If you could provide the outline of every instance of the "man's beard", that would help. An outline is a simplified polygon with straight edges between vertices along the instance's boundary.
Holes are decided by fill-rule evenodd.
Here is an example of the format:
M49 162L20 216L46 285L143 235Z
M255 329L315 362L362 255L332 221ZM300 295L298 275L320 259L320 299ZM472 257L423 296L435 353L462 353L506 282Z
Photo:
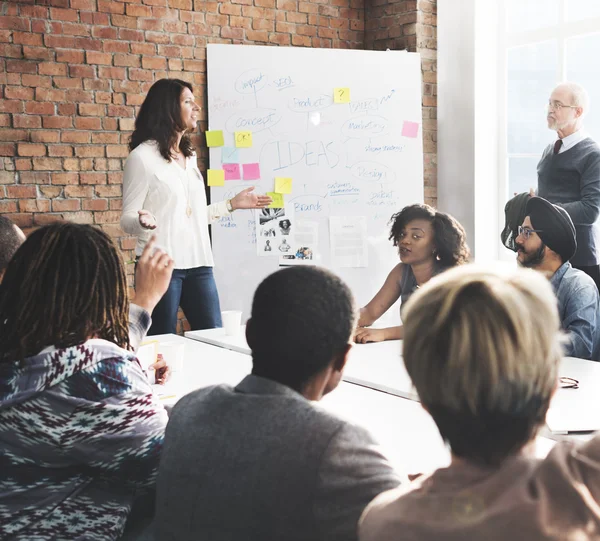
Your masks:
M564 121L560 124L557 119L553 119L551 118L549 119L548 120L549 124L548 125L549 129L556 131L563 130L568 127L571 123L570 121Z
M530 254L525 254L526 256L524 260L518 259L518 263L523 267L528 268L535 268L541 264L545 256L545 250L546 246L543 242L539 249L534 252Z

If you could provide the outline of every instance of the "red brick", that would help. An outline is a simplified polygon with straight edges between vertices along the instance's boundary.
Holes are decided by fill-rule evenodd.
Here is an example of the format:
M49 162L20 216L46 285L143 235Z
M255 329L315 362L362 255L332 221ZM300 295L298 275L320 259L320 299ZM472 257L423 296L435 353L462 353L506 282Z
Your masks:
M18 44L32 46L43 46L43 40L41 35L28 32L13 32L13 43Z
M32 100L34 93L33 89L29 88L6 86L4 90L4 96L6 99L23 100Z
M126 15L133 17L152 17L152 11L151 7L141 5L127 4L126 7Z
M63 221L63 215L59 214L53 214L46 213L42 214L35 214L33 217L33 223L38 226L42 226L51 224L57 222Z
M37 115L19 115L15 114L13 117L13 126L16 128L42 128L41 117Z
M10 127L10 115L6 113L0 113L0 127Z
M12 186L7 186L6 189L7 194L7 198L12 199L37 198L37 191L35 186L14 185Z
M30 31L31 27L29 19L20 17L12 16L6 16L2 15L0 18L0 28L3 29L15 30Z
M144 33L139 30L134 30L123 28L121 28L118 35L119 39L129 41L137 41L139 42L144 41ZM136 53L132 46L132 52Z
M17 147L17 152L19 156L46 156L46 146L42 144L37 144L19 143Z
M0 100L0 112L15 113L19 113L24 111L24 106L23 101L17 100L9 100L3 99L5 100Z
M13 143L0 143L0 156L13 157L14 157L15 153L16 145Z
M132 29L137 29L137 18L124 15L113 14L111 17L111 22L113 26L118 27L122 27Z
M75 128L82 130L101 130L101 122L100 118L94 117L76 117L75 120Z
M17 212L17 201L6 201L0 200L0 214L10 213L14 213Z
M68 116L75 115L77 110L77 108L76 104L72 103L60 103L62 104L58 104L58 114L62 116Z
M110 104L112 101L112 95L108 92L103 92L97 91L95 97L96 103L103 104Z
M94 100L94 96L93 92L79 89L68 89L66 92L66 98L68 102L75 103L92 103Z
M0 171L0 184L13 184L16 180L16 173L8 171Z
M52 202L52 210L55 212L73 211L77 211L81 209L81 203L79 199L54 199Z
M289 45L291 41L290 39L290 35L280 34L270 34L269 38L269 42L278 44L279 45Z
M75 48L82 49L88 51L102 51L103 47L103 43L102 40L89 38L90 37L81 37L75 39Z
M56 55L56 61L65 63L74 64L80 64L84 62L84 51L64 50L57 50Z
M116 131L118 128L118 119L114 118L104 118L102 121L102 126L104 130L111 131Z
M258 42L268 42L268 32L260 30L246 30L246 37L249 41ZM293 38L297 37L301 36L293 36Z
M23 172L19 173L19 180L20 184L32 184L39 185L50 184L51 176L50 172L40 171L30 171L28 172Z
M106 153L107 157L112 158L125 158L129 155L129 150L126 145L107 145L106 149Z
M110 79L125 80L127 77L127 73L125 68L119 67L98 67L98 74L101 79Z
M121 213L117 211L107 211L105 212L99 212L95 213L94 217L95 219L95 223L100 224L112 223L113 224L119 224L120 220Z
M65 197L70 198L84 198L88 199L92 198L94 194L94 190L93 186L68 185L69 186L65 186L64 191Z
M105 81L98 79L83 79L84 87L87 90L97 90L108 91L111 90L110 81Z
M142 57L142 67L145 69L167 69L167 62L165 58L159 57Z
M52 48L72 49L76 47L76 42L75 38L67 36L48 34L44 34L44 42L45 46Z
M32 160L31 158L16 158L14 161L15 169L18 171L29 171L33 169Z
M50 212L50 201L46 200L38 199L23 199L19 201L19 212Z
M50 8L50 18L55 20L75 22L79 22L79 15L77 10L73 9L68 9Z
M118 30L112 27L92 27L92 37L102 39L113 39L111 40L117 39L118 34Z
M75 147L75 156L85 158L96 157L105 157L105 150L104 146L84 146L82 147Z
M43 116L42 119L42 123L44 128L57 129L62 129L71 128L73 123L72 119L70 117L58 116Z
M54 77L53 80L54 86L61 89L82 89L82 79L80 78L58 77ZM70 98L67 91L66 97L69 101Z
M195 44L195 40L193 36L185 34L175 34L171 36L173 44L179 45L192 46ZM205 42L201 45L205 46Z
M108 200L104 199L90 199L88 200L83 200L82 205L82 210L95 211L104 211L108 210L109 206L108 204Z
M77 143L84 144L90 142L90 133L87 131L72 131L63 131L61 134L61 142L66 143Z
M48 8L42 6L28 5L21 5L20 10L20 15L23 17L42 19L47 19L49 16L49 12Z
M33 158L33 170L62 170L62 160L59 158Z
M133 68L129 68L129 77L131 80L148 81L153 81L153 75L151 71L141 69Z
M119 173L109 173L108 176L108 183L111 184L122 184L122 176L123 176L122 172L117 172Z
M79 114L83 116L104 116L106 109L104 105L94 104L88 104L84 103L78 105Z
M133 131L134 127L135 121L134 119L120 118L119 121L119 129L123 131Z
M120 54L114 54L114 66L140 67L140 55Z
M78 177L79 177L78 173L52 173L51 177L52 179L52 184L57 185L74 185L78 183Z
M52 86L51 77L47 76L43 76L27 74L22 74L22 85L37 88L48 88Z
M112 65L112 54L92 51L86 51L86 62L89 64L93 64Z
M31 142L52 143L57 143L59 140L60 132L56 131L47 130L31 131Z
M68 145L48 145L48 155L55 157L69 157L73 156L73 148Z
M69 73L70 77L93 78L95 77L95 72L96 68L92 66L80 65L69 65ZM98 69L103 69L102 67Z
M72 23L65 22L62 26L64 35L81 36L90 36L91 33L90 28L88 25Z
M6 60L6 68L7 72L26 73L35 74L37 71L37 63L29 61L23 60Z
M42 88L37 88L35 91L35 97L36 101L65 102L65 92L62 90Z
M38 69L40 75L61 76L67 76L67 66L62 63L48 62L44 62L39 64Z
M58 186L40 186L39 189L43 196L47 198L52 198L59 197L62 191L62 188Z
M184 65L184 69L187 71L191 71L204 72L206 69L205 63L201 61L192 60L188 60L186 59L183 61Z
M122 197L122 187L119 185L100 185L95 187L95 192L97 196L102 197Z
M103 12L121 14L125 13L125 8L124 4L117 2L113 0L98 0L98 11Z
M25 103L25 112L29 114L51 115L55 114L55 107L53 103L49 102L39 102L31 101Z
M71 8L83 10L88 11L94 11L96 8L96 0L70 0Z
M80 184L106 184L107 177L106 173L80 173Z

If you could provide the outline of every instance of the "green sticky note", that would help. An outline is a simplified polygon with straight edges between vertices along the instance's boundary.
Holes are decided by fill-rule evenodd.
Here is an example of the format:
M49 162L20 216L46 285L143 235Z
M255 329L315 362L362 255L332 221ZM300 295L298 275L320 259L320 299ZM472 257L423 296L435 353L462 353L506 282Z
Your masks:
M207 131L205 132L207 144L208 147L220 147L224 146L224 138L222 130L214 130L212 131Z
M274 201L267 207L272 208L282 208L284 207L284 203L283 194L272 192L267 192L267 194L266 195L271 197Z
M208 169L208 186L224 186L225 182L225 174L224 170L214 169Z
M292 190L292 178L286 177L275 177L275 192L281 194L290 194Z
M334 88L334 103L350 103L350 88L344 87Z
M235 131L234 137L235 139L235 146L238 148L248 148L252 147L252 131Z

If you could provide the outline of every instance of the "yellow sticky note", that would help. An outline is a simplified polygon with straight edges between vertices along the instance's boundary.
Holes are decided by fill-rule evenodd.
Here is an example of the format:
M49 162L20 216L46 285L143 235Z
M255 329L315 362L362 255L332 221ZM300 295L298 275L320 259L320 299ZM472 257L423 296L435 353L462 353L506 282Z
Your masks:
M284 177L275 177L275 192L281 194L290 194L292 190L292 178Z
M205 132L207 144L208 147L220 147L224 146L224 138L222 130L214 130L212 131L207 131Z
M334 103L350 103L350 88L344 87L334 88Z
M248 148L252 147L252 131L235 131L235 146L239 148Z
M224 170L212 169L208 169L208 186L224 186L225 182L225 174Z
M266 195L272 197L273 201L269 206L269 208L282 208L284 207L284 203L283 194L279 193L271 192L267 192L267 194Z

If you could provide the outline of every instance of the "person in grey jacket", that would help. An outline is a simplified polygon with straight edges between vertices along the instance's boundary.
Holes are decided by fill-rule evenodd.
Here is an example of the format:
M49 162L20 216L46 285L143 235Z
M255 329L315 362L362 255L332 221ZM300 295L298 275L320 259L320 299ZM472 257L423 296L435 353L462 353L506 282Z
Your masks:
M180 400L173 409L168 426L158 476L155 528L156 539L177 541L204 539L215 541L269 540L280 541L356 540L358 520L366 505L382 491L398 486L401 480L380 452L368 432L322 409L315 403L339 384L350 348L358 313L351 292L341 279L326 270L314 267L294 267L276 272L265 279L256 290L246 332L253 359L253 371L235 387L219 385L197 390Z
M583 119L589 108L589 97L584 88L574 83L562 83L553 90L547 106L547 121L549 129L557 131L557 140L546 147L537 166L538 180L537 195L565 209L569 214L576 228L577 250L571 261L572 266L583 271L592 277L598 288L600 285L600 146L583 130Z

